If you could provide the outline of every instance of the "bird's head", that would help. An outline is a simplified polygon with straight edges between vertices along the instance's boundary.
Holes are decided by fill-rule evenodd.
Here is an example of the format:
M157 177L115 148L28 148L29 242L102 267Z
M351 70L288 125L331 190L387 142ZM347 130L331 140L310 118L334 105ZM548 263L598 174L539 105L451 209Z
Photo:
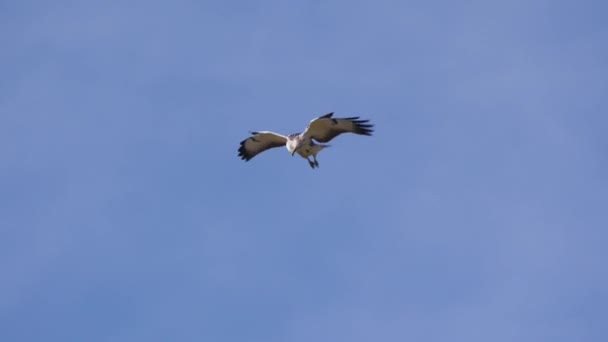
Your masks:
M289 141L286 145L287 148L290 154L293 156L296 151L296 142L294 141Z
M287 148L289 152L292 156L294 155L299 146L299 141L296 139L289 139L286 145Z

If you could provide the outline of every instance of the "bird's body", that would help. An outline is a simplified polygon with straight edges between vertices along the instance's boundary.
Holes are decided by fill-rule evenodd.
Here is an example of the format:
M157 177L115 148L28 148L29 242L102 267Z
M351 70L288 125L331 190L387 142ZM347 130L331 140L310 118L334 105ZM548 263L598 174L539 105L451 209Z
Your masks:
M289 152L293 151L299 155L307 160L312 168L318 167L318 162L316 159L316 155L324 148L329 147L329 145L323 144L319 144L315 143L313 139L307 136L302 133L297 133L288 136L286 146ZM310 156L313 156L313 161L309 160Z
M304 132L292 134L286 136L267 131L251 132L252 136L242 141L238 151L240 157L244 160L248 161L256 155L268 149L275 147L285 146L292 156L297 153L303 158L307 160L313 169L319 166L316 156L323 149L330 146L322 143L328 142L339 134L349 132L362 135L371 135L373 125L367 123L369 120L359 120L359 117L341 118L332 118L333 113L329 113L312 120ZM309 160L312 155L313 161Z

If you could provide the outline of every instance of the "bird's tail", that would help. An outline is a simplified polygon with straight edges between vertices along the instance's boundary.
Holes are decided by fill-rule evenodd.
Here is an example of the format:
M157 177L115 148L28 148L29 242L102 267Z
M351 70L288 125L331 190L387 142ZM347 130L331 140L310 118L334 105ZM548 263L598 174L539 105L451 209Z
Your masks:
M315 144L313 147L313 154L315 155L323 149L331 146L332 145L320 144Z

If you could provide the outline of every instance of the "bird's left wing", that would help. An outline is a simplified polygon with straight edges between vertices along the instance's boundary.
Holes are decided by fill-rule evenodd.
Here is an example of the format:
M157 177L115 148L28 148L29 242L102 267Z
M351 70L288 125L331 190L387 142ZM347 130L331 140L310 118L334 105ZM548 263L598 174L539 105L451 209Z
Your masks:
M311 120L307 128L304 133L304 135L323 143L327 142L340 134L349 132L357 134L370 136L373 131L373 125L368 123L370 120L360 120L359 117L337 118L332 118L333 112L332 112Z
M268 149L286 145L287 139L285 136L273 132L265 131L261 131L259 132L251 132L252 136L242 141L238 150L238 155L242 160L248 161L258 154Z

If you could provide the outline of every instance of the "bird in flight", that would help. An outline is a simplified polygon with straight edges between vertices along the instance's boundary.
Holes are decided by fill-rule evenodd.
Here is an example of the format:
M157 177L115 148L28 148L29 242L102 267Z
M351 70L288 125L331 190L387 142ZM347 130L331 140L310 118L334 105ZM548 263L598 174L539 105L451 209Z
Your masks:
M370 120L360 120L359 117L337 118L332 118L333 112L312 119L304 132L287 135L287 136L268 131L251 132L251 136L241 142L238 151L238 155L242 160L248 161L258 154L271 148L285 146L292 156L296 153L308 161L311 168L319 167L316 155L323 149L330 146L325 144L337 136L343 133L353 133L361 135L371 136L373 124L368 123ZM312 155L313 160L309 160Z

